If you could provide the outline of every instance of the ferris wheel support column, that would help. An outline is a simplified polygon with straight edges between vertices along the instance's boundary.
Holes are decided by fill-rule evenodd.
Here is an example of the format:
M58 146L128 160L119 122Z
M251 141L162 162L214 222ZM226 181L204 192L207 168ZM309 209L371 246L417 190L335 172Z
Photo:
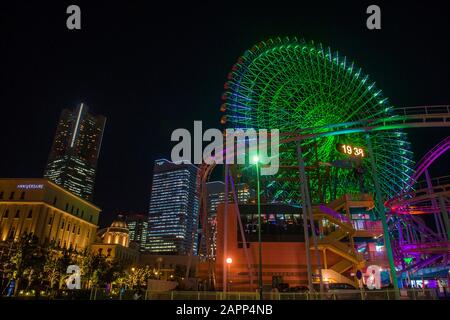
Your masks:
M381 194L381 189L378 178L376 164L370 135L367 131L366 138L367 146L371 164L372 171L373 181L375 188L376 206L382 222L386 251L389 261L391 278L393 283L395 294L395 298L398 299L400 298L399 293L398 281L396 273L395 265L390 238L389 231L386 219L385 209Z
M297 143L297 152L299 168L300 187L300 191L302 200L302 211L304 232L305 250L307 269L308 283L308 287L311 292L314 291L312 280L312 274L311 259L309 238L308 225L308 212L306 202L305 180L306 180L305 166L301 147L299 140Z

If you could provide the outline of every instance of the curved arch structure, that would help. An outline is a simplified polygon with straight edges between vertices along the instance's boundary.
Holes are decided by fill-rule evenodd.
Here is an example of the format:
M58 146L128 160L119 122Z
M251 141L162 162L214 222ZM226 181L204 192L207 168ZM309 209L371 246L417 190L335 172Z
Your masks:
M431 264L440 263L443 267L448 266L448 257L450 248L448 224L446 226L442 224L441 214L445 221L448 220L448 212L450 212L450 202L446 203L443 199L450 199L450 181L449 177L442 177L437 179L436 184L433 184L427 173L428 168L442 155L450 149L450 135L440 142L434 147L418 162L416 171L401 194L387 201L385 205L393 214L397 215L398 219L397 225L392 225L391 232L398 233L398 239L394 240L394 250L397 262L404 267L399 273L406 271L410 271L414 272ZM424 220L415 217L416 214L434 214L436 232L428 227ZM407 266L403 266L403 259L406 257L414 257L416 261L415 265ZM420 186L418 179L425 173L427 180L427 187ZM409 235L405 236L403 231L409 231ZM417 190L413 190L414 186L419 186ZM416 236L411 236L412 233L416 233ZM439 206L436 204L440 202Z
M416 182L417 182L419 177L428 169L433 162L450 149L450 135L440 142L423 157L417 164L417 168L408 185L409 188Z
M348 123L395 116L395 111L384 96L361 70L338 53L319 45L294 38L279 38L260 43L244 53L233 67L226 84L221 109L225 113L221 122L233 128L278 129L282 132L301 132L304 128L319 127L340 123ZM374 188L372 183L369 159L352 160L335 150L338 143L365 147L364 133L355 133L351 135L330 136L302 142L307 167L311 168L309 176L311 183L311 195L313 202L325 202L339 197L347 193L372 192ZM399 129L371 133L372 142L382 189L385 197L389 198L402 191L413 172L412 154L406 134ZM276 177L270 177L270 181L263 182L267 200L275 202L299 202L299 190L297 158L295 143L285 143L280 146L280 170ZM247 174L243 167L243 178L251 179L252 174ZM320 163L332 163L332 166L321 166Z
M433 163L433 162L450 149L450 135L440 142L422 157L422 159L418 162L416 171L411 177L402 193L385 202L385 206L390 209L391 212L396 213L408 214L411 213L426 213L439 212L438 208L434 208L427 206L423 206L412 208L406 207L406 206L420 203L432 199L441 194L446 195L450 193L448 186L436 186L440 189L431 194L426 190L410 191L420 178Z

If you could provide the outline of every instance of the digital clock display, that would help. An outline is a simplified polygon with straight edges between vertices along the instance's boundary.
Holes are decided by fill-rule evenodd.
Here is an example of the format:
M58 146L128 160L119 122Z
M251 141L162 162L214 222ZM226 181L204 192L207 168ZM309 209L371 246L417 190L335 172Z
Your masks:
M345 154L349 156L358 157L365 157L365 153L363 148L356 146L355 146L348 144L342 144L340 143L336 145L336 147L338 152Z

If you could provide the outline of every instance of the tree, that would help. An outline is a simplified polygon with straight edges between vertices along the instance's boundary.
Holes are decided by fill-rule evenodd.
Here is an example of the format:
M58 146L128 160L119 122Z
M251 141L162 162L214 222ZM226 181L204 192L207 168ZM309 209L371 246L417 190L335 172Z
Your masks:
M100 254L93 254L85 250L81 263L81 273L84 277L87 282L87 287L89 288L94 285L94 286L98 286L106 283L108 272L109 272L110 264L107 260L106 257Z
M107 283L111 284L122 277L123 275L124 265L120 260L116 259L115 259L111 261L108 261L108 268L105 272L103 276L103 280Z
M48 283L48 287L52 294L55 287L55 285L59 283L61 275L60 261L58 257L55 257L55 254L50 253L47 257L46 262L44 266L44 272L46 280Z
M148 266L144 266L146 267L136 267L131 269L131 271L127 272L125 277L125 281L124 283L130 288L135 289L137 288L146 287L149 279L151 279L155 278L154 271Z
M68 275L66 272L68 266L75 262L70 251L70 250L63 249L62 251L52 242L47 248L46 252L46 256L43 273L44 279L47 283L47 287L50 291L52 298L54 294L54 290L62 287Z
M29 288L35 280L39 278L45 261L45 257L42 249L38 243L38 238L30 233L28 233L23 235L15 245L15 249L10 259L10 261L5 268L9 269L10 282L13 278L15 281L15 287L14 294L16 295L19 288L20 288L20 284L23 279L28 279L27 288Z

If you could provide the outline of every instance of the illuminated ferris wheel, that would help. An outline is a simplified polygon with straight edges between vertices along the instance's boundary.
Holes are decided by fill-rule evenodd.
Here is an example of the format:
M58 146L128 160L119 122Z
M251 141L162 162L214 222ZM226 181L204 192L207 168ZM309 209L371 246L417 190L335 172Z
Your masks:
M260 43L244 53L233 67L225 85L224 102L221 109L225 114L221 120L230 128L278 129L282 132L293 132L305 129L387 117L394 115L394 110L382 93L365 74L345 57L319 45L294 38L279 38ZM349 193L374 192L364 133L350 133L343 135L335 135L303 141L302 147L306 161L312 199L316 202L327 202ZM393 130L372 132L371 137L378 176L384 197L389 198L402 190L413 171L413 156L405 131ZM266 177L263 183L268 201L279 202L298 202L299 194L297 156L295 143L285 143L280 146L280 170L276 176ZM242 179L252 179L249 168L241 167Z

